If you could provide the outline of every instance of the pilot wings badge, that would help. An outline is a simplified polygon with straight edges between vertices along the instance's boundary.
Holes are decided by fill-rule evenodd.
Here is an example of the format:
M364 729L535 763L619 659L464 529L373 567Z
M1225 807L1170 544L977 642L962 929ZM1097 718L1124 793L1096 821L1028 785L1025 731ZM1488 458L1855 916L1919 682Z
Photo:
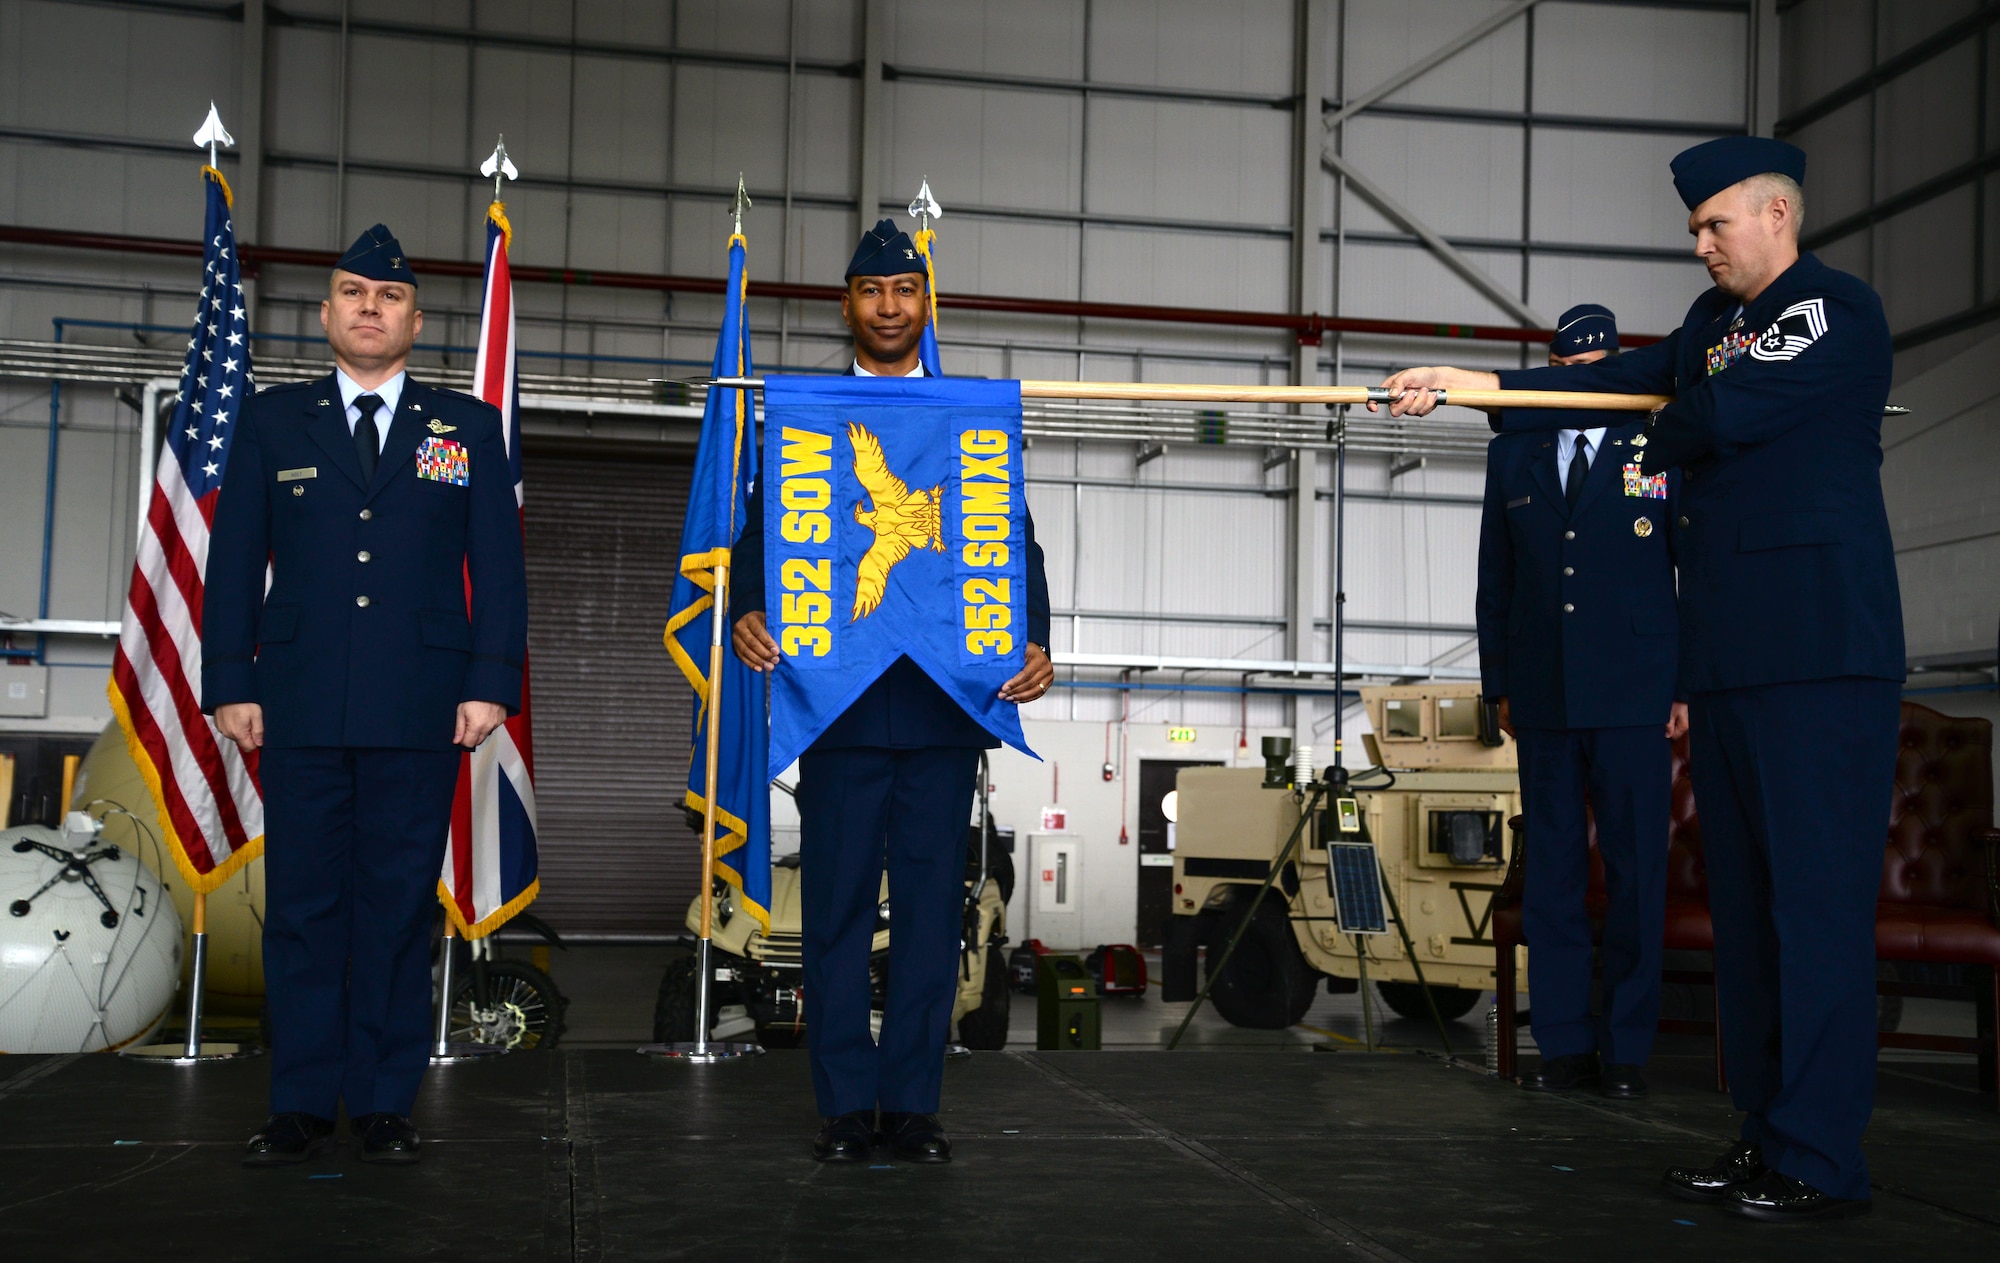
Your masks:
M854 521L872 530L876 538L859 563L851 623L867 616L881 605L891 569L918 547L944 552L941 524L942 484L927 491L913 492L889 470L879 439L860 424L849 423L848 436L854 451L853 472L874 506L871 512L858 503L853 506Z
M1753 359L1771 362L1790 361L1825 334L1828 326L1823 297L1813 297L1788 306L1755 341L1748 351Z

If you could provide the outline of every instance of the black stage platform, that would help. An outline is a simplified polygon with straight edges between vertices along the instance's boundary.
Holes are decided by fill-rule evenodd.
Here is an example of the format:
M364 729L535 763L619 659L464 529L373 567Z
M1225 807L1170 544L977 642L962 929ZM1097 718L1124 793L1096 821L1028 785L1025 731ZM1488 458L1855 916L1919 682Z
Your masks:
M1993 1260L2000 1257L2000 1119L1990 1099L1943 1081L1885 1072L1869 1145L1878 1192L1872 1217L1830 1225L1768 1227L1666 1199L1654 1183L1669 1162L1711 1157L1731 1133L1727 1100L1701 1087L1695 1058L1639 1105L1535 1096L1432 1055L1344 1052L988 1053L949 1065L946 1121L959 1148L953 1165L819 1167L805 1155L813 1111L803 1052L776 1052L753 1062L699 1068L653 1062L625 1050L549 1051L433 1071L418 1110L427 1156L414 1170L364 1166L349 1145L305 1167L250 1171L237 1165L241 1140L261 1120L266 1070L259 1060L177 1070L97 1056L0 1058L0 1256L10 1263L107 1259L956 1259L1617 1259Z

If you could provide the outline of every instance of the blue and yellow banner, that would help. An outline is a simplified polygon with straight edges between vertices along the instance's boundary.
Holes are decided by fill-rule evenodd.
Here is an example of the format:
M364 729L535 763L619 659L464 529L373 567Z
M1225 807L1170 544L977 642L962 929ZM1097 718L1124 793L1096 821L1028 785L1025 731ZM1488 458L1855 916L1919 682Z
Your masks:
M1027 524L1018 382L964 379L771 376L765 386L766 619L782 658L772 682L769 766L787 767L896 660L907 655L992 736L1029 754L1015 704L999 700L998 690L1023 667L1027 628Z
M665 638L666 648L698 695L686 802L697 813L710 810L705 784L708 712L715 693L707 676L717 568L729 565L732 545L746 520L748 494L760 467L754 408L750 391L709 390L701 431ZM771 875L769 855L769 777L766 760L764 680L726 648L722 656L716 799L716 870L739 892L740 902L768 931ZM747 376L753 371L745 302L745 238L731 236L725 313L714 361L715 376Z

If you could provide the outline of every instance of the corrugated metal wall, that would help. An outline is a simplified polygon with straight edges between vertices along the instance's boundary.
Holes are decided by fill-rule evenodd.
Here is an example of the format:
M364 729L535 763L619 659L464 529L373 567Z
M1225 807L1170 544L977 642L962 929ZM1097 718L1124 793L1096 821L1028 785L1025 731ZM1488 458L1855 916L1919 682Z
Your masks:
M661 647L692 470L687 461L605 460L573 455L538 455L531 446L524 464L538 838L543 890L535 911L566 933L678 933L682 914L699 887L699 842L675 808L686 789L694 695Z
M1506 324L1505 313L1309 156L1323 139L1545 320L1578 300L1610 303L1628 330L1664 331L1703 285L1663 165L1684 144L1745 127L1749 3L1475 0L879 0L882 114L867 146L861 113L867 0L434 0L278 0L264 5L262 127L244 117L245 5L0 1L0 222L188 238L200 212L189 135L212 97L262 165L255 181L228 155L243 238L329 250L380 218L418 255L476 258L487 187L470 173L502 131L525 179L508 190L517 266L720 273L728 196L740 171L758 200L746 223L755 278L834 281L852 246L863 187L894 211L927 175L949 214L940 225L940 286L984 293ZM1030 452L1031 492L1060 609L1058 648L1287 657L1289 470L1255 449L1176 450L1141 466L1129 445L1044 442ZM1436 459L1392 479L1386 458L1353 462L1348 551L1352 658L1380 662L1463 661L1468 648L1477 464ZM951 369L992 375L1272 382L1292 380L1298 347L1271 333L947 311L942 331ZM717 306L707 297L523 284L520 339L536 370L632 375L697 369L711 355ZM1 247L0 333L46 338L56 317L179 326L194 279L183 262ZM93 492L60 514L54 544L66 613L99 618L128 566L129 507ZM1376 381L1389 366L1447 358L1479 366L1516 365L1533 354L1505 344L1346 337L1310 352L1321 380ZM1336 109L1492 14L1521 14L1322 138L1319 107L1299 111L1299 30L1317 30L1323 109ZM828 304L757 302L753 313L761 363L830 368L847 354ZM272 265L257 284L256 328L316 344L320 275ZM18 382L0 388L0 469L40 469L47 398ZM65 406L63 487L85 487L78 465L119 460L79 433L88 424L131 427L130 410L80 389ZM427 343L462 348L473 340L478 295L470 284L426 281ZM1330 506L1318 501L1307 559L1316 629L1302 653L1329 653ZM0 610L33 610L37 562L33 538L0 556ZM1114 695L1057 691L1034 715L1099 721L1114 712ZM1204 724L1242 719L1236 698L1188 694L1172 704ZM70 327L65 337L171 345L175 333ZM1317 245L1295 258L1292 223L1301 200L1318 205ZM1849 22L1835 0L1806 0L1785 22ZM1249 706L1252 725L1290 722L1284 700L1261 695ZM79 672L70 696L91 715L100 681ZM1323 493L1331 462L1306 462Z
M2000 54L2000 8L1977 0L1931 0L1918 4L1864 0L1812 0L1788 10L1784 28L1786 66L1778 131L1809 153L1806 240L1827 262L1866 278L1881 293L1898 351L1898 380L1911 378L1988 338L2000 305L2000 153L2000 99L1990 89L1991 66Z

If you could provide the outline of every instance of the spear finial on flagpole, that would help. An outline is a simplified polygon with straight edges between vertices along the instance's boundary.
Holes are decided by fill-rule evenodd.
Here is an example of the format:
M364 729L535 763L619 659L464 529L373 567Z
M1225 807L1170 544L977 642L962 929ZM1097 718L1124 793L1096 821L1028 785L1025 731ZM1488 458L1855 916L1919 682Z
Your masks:
M943 218L944 211L934 198L926 174L921 183L921 187L915 199L909 204L908 213L919 220L920 231L928 231L931 218Z
M234 140L223 126L215 103L211 101L208 113L204 122L192 139L197 146L207 146L209 153L209 166L216 168L218 145L234 146Z
M504 145L504 133L497 137L495 149L479 168L479 175L490 177L494 180L494 202L502 201L503 178L510 180L518 178L518 171L509 158Z
M732 201L732 211L734 223L733 234L741 235L744 212L752 206L752 200L748 194L743 175L739 173L738 186Z

